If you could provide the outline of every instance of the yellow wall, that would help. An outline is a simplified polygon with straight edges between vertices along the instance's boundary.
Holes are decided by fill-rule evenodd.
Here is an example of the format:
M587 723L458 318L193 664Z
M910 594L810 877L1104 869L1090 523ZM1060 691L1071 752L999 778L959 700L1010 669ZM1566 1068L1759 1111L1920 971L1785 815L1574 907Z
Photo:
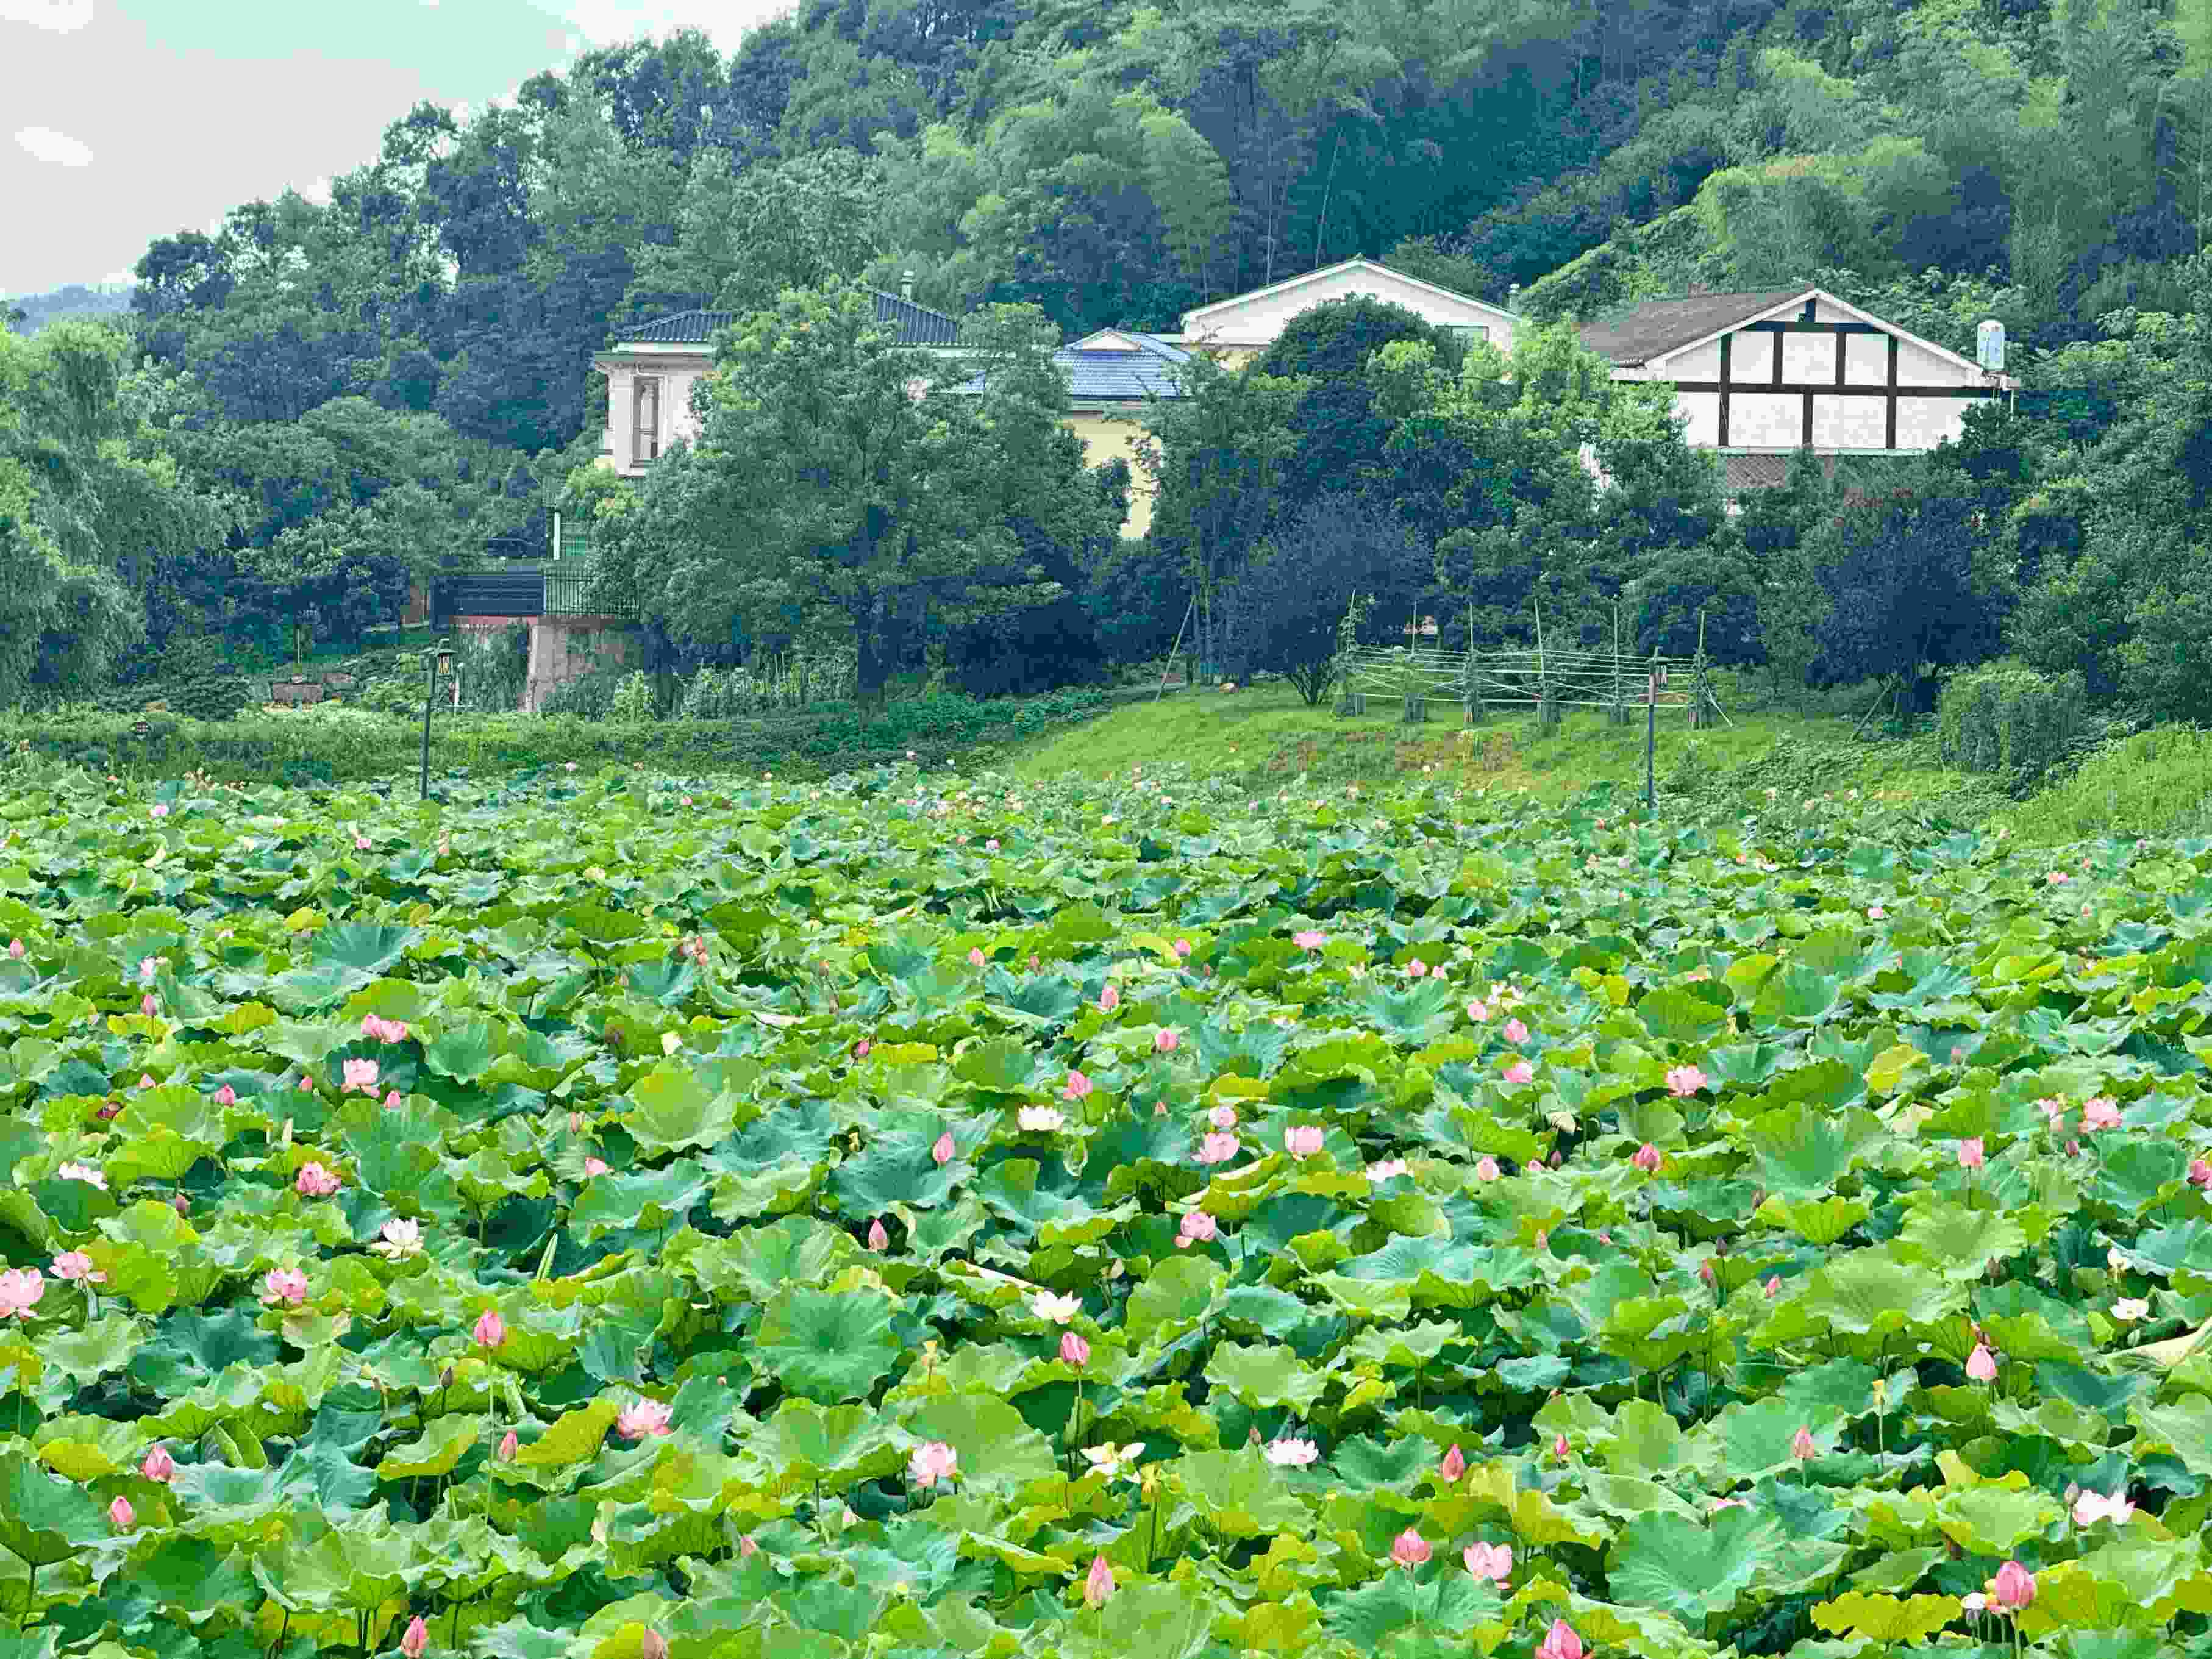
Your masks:
M1069 415L1065 424L1083 441L1085 464L1096 469L1118 458L1127 462L1131 471L1130 509L1122 526L1122 534L1132 538L1144 536L1150 524L1152 504L1150 479L1139 465L1134 446L1146 431L1139 416L1085 411Z

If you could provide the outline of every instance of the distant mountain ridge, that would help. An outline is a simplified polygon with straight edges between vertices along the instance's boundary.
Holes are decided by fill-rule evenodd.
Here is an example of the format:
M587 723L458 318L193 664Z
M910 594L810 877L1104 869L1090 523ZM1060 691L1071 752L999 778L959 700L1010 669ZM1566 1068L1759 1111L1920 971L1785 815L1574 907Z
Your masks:
M74 316L121 316L128 313L134 283L125 283L91 284L73 283L40 294L0 299L0 315L11 316L20 310L24 320L10 324L15 331L33 335L47 324Z

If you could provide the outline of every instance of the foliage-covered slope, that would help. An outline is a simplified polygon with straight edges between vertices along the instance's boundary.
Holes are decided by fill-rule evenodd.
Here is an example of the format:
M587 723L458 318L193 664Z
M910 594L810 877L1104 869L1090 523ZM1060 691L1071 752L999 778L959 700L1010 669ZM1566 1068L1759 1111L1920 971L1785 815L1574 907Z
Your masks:
M2212 1314L2212 1140L2200 1047L2212 843L2085 847L2054 869L1986 841L1787 800L1671 831L1589 801L1546 812L1428 791L1378 805L1123 786L946 794L906 770L802 792L666 781L486 790L434 816L365 794L57 793L1 802L0 1051L0 1537L36 1651L471 1650L483 1655L1870 1655L1948 1628L2050 1653L2174 1651L2203 1638L2211 1369L2151 1364L2139 1346Z

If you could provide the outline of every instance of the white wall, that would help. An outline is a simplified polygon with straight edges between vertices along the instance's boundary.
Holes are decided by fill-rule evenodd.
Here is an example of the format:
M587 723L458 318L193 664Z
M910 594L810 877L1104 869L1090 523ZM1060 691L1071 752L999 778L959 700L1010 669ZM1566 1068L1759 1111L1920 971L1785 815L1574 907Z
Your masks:
M1335 273L1275 292L1253 296L1201 317L1186 314L1187 326L1194 332L1185 344L1198 348L1212 339L1225 343L1264 345L1274 340L1291 319L1318 303L1359 295L1405 307L1431 323L1446 326L1471 325L1486 330L1489 343L1503 350L1510 350L1513 320L1510 316L1393 280L1391 273L1355 270Z

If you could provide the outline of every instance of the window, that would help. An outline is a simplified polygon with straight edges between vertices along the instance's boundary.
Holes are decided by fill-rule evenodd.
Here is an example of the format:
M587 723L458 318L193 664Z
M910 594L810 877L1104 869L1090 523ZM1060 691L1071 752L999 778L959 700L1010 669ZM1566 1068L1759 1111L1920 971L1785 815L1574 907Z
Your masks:
M660 380L653 376L639 376L634 385L634 416L633 465L639 465L656 459L659 451L659 425Z

